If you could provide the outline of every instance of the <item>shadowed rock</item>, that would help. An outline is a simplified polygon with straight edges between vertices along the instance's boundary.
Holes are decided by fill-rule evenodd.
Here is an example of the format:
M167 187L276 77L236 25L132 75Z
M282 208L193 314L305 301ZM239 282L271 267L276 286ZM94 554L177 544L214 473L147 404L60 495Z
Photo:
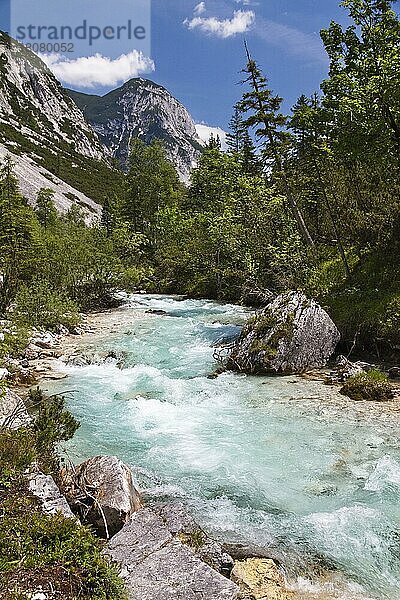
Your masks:
M97 456L81 464L72 475L69 487L68 497L73 503L74 507L84 522L88 522L93 525L100 536L109 538L116 534L129 520L133 513L141 508L141 501L140 494L134 482L130 468L115 457L105 456Z

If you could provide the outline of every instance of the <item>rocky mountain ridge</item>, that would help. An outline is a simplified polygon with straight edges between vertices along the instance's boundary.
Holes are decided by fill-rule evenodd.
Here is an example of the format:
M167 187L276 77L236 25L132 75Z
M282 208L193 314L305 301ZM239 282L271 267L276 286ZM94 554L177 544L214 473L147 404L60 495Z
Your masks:
M45 144L53 151L59 150L60 144L69 147L71 151L98 160L104 159L106 154L97 137L85 120L83 115L42 60L36 55L0 31L0 135L3 141L7 143L7 130L13 128L34 144Z
M188 181L191 170L196 164L203 146L196 130L195 123L186 108L163 87L149 80L137 78L127 82L121 87L103 96L90 95L68 90L69 94L82 111L103 144L118 161L123 169L127 169L130 143L133 138L139 138L147 143L160 138L164 143L169 157L176 167L182 181Z

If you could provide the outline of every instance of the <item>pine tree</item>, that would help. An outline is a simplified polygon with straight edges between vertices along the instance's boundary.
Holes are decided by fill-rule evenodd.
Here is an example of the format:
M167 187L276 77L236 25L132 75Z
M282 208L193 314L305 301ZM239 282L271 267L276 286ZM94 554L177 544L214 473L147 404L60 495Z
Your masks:
M227 134L226 138L228 149L232 154L238 154L242 150L243 144L243 137L244 129L243 120L240 109L237 104L234 108L234 113L229 123L229 131Z
M291 189L287 172L285 166L285 159L289 146L289 136L283 129L287 121L286 117L280 112L282 98L273 94L267 85L267 81L257 64L251 57L246 42L247 65L243 72L247 74L245 82L251 86L251 91L244 93L243 98L239 105L241 112L249 115L244 121L245 126L256 129L256 134L263 142L264 157L268 163L272 162L274 168L278 173L283 185L283 190L299 230L308 246L314 246L314 242L311 236L297 201Z
M0 170L0 313L4 312L14 297L23 272L29 268L29 259L33 238L32 212L25 200L20 193L18 183L13 171L13 164L10 157L7 157L4 165Z
M101 226L105 229L107 237L111 236L114 226L114 219L112 203L111 199L107 196L104 202L102 207L101 218Z

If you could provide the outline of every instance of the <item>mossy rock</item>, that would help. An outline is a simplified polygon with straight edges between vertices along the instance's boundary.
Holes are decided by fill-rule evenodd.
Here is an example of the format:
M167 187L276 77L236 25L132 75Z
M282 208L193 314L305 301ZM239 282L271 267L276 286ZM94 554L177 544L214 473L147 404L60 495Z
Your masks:
M367 373L361 373L349 378L340 391L341 394L348 397L353 400L358 401L370 401L381 402L390 400L394 398L394 391L386 375L376 370L374 370Z

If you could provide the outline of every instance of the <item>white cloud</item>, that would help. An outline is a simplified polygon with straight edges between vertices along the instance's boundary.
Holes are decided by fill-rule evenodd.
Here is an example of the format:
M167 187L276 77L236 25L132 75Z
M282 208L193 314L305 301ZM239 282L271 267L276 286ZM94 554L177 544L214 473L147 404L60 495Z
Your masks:
M196 6L194 9L194 15L198 16L202 14L206 11L206 5L204 1L203 1L196 5Z
M215 17L203 18L205 17L196 16L190 20L186 19L184 23L190 30L197 29L205 33L225 39L238 34L247 32L253 24L255 20L255 13L251 11L238 10L234 12L233 18L221 20Z
M59 54L41 55L42 59L58 79L67 84L83 88L91 88L97 86L112 86L126 81L141 74L152 72L155 68L154 62L142 53L134 50L128 54L124 54L115 59L108 58L98 53L92 56L78 58L73 60Z
M222 128L218 127L213 127L209 126L204 123L196 124L197 133L199 137L204 143L208 143L212 135L215 137L220 137L222 150L227 150L226 138L227 134Z

